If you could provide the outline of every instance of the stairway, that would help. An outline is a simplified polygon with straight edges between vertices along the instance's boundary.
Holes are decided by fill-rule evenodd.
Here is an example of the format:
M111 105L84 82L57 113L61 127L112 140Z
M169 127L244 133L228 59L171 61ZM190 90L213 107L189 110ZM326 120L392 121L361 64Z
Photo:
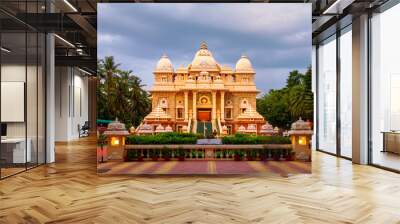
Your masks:
M212 126L211 122L207 122L199 121L197 123L197 132L198 134L202 134L203 136L204 132L204 128L206 128L205 135L207 136L212 134Z

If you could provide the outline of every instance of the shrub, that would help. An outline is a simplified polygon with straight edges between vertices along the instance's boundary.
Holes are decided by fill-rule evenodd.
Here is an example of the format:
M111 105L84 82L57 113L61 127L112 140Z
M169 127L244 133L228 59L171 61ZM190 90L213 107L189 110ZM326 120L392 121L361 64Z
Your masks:
M223 144L291 144L290 138L289 137L277 136L258 136L238 133L232 136L227 136L222 139Z
M199 135L190 133L177 133L173 132L171 133L163 133L155 135L139 136L131 136L127 137L126 142L126 144L159 144L163 145L168 144L196 144L197 140L199 137Z

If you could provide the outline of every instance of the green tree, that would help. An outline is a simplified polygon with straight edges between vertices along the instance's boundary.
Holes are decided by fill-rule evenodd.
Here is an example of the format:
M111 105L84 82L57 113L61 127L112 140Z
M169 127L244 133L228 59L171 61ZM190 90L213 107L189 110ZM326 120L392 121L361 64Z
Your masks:
M284 88L276 90L272 90L257 100L257 111L272 125L285 129L289 129L291 124L300 117L304 119L313 120L313 94L311 90L312 83L311 82L311 68L309 67L304 75L296 70L290 72L286 81L286 85Z
M288 77L286 81L286 88L291 88L298 85L302 85L301 84L303 80L303 74L299 73L298 70L293 70L295 71L290 72Z
M279 128L288 129L293 120L288 106L288 98L287 89L283 89L279 90L270 90L270 92L266 94L260 99L258 100L257 105L257 110L271 125L279 127Z
M140 124L140 123L150 110L151 106L148 93L142 88L144 87L141 83L141 79L134 75L133 75L131 70L126 71L119 69L120 64L115 64L113 57L105 57L105 60L98 60L98 71L100 79L97 90L98 114L99 119L113 119L117 118L127 125L128 128L132 125L136 126Z

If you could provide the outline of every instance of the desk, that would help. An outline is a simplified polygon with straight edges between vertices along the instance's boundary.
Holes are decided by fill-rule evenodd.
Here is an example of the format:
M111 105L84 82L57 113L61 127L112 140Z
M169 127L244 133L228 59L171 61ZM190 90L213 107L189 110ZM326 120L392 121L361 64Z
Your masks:
M389 132L382 132L383 134L383 151L381 152L390 152L398 154L400 154L400 132L393 132L387 131Z
M4 139L1 139L1 156L6 162L7 163L22 163L31 162L31 139L28 138L26 142L25 143L25 138L8 138ZM25 153L25 145L27 141L28 142L28 146Z

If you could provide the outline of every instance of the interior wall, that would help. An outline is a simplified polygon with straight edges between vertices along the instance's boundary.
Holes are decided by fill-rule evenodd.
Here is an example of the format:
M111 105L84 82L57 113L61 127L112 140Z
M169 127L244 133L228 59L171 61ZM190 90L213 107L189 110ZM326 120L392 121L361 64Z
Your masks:
M89 116L88 105L89 105L88 98L88 77L86 76L76 68L70 67L56 67L55 87L55 141L68 141L80 138L79 137L78 125L82 126L87 121Z
M4 82L12 81L25 82L26 69L25 65L13 64L3 64L1 68L2 69L1 74L2 74L1 81ZM42 107L43 101L37 102L41 104L36 105L37 98L36 88L28 88L31 86L36 86L36 80L28 76L28 81L27 94L26 93L27 98L27 102L29 102L26 107L35 108L38 106ZM25 122L7 122L7 137L25 137ZM27 113L27 121L36 121L37 113ZM34 125L28 125L28 133L36 133L36 124ZM27 69L28 74L32 73L36 73L36 66L29 66L28 64Z

